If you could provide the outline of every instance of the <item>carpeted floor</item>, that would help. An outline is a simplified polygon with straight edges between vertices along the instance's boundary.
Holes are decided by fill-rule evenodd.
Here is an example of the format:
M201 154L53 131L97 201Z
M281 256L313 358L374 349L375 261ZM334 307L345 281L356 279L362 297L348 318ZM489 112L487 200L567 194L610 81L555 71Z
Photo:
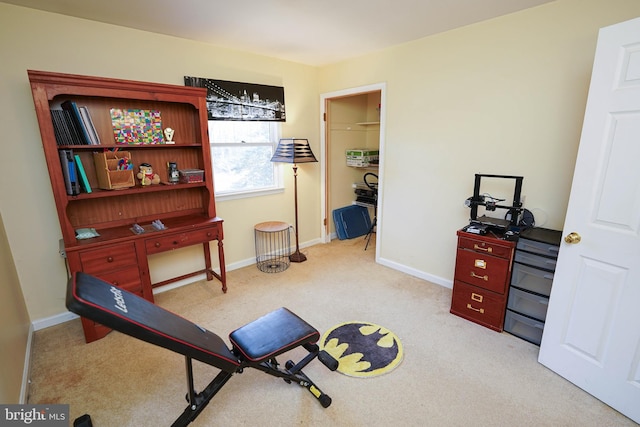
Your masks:
M156 303L221 335L228 343L228 332L280 306L286 306L323 333L337 324L357 319L382 325L401 337L404 351L402 363L388 374L362 380L332 372L315 360L305 371L334 402L326 410L304 389L252 369L232 377L192 426L294 426L298 425L365 426L405 425L410 426L632 426L636 424L537 363L538 347L505 333L497 333L449 314L451 290L375 264L375 250L363 251L365 242L359 238L304 249L309 260L276 274L263 273L254 266L228 272L228 294L221 293L218 282L200 282L156 295ZM34 339L29 403L69 403L72 419L89 412L95 427L169 426L187 405L183 356L115 332L94 343L85 344L79 319L37 332ZM214 368L195 362L194 369L197 388L202 388L217 372Z

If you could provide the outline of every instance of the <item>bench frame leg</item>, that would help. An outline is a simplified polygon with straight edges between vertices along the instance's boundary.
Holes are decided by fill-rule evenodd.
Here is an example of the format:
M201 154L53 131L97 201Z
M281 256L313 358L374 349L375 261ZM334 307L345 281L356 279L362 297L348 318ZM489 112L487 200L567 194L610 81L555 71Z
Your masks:
M185 427L196 419L212 399L235 373L242 373L244 368L253 368L282 379L288 383L295 383L307 389L321 404L325 408L331 405L332 399L318 388L315 384L302 370L312 361L317 358L332 371L337 368L337 361L324 352L319 350L318 344L302 344L309 353L298 363L288 360L285 364L285 369L281 368L275 356L268 360L257 363L243 362L236 372L220 371L216 377L209 383L205 389L198 393L195 389L193 375L193 362L191 357L185 355L185 362L187 386L186 398L188 405L183 412L173 423L171 427Z
M309 353L301 361L296 364L290 360L285 363L285 369L281 369L275 357L257 364L249 364L248 366L259 370L273 376L281 378L288 383L295 383L307 389L321 404L325 408L331 405L332 399L320 390L317 385L301 370L319 355L320 351L317 345L313 344L304 344L303 346Z
M193 377L192 359L188 356L185 356L185 361L187 381L187 385L188 389L186 398L189 403L182 414L173 422L172 427L182 427L186 426L196 419L197 417L217 393L227 382L233 375L233 373L222 371L214 378L204 390L199 393L195 392Z

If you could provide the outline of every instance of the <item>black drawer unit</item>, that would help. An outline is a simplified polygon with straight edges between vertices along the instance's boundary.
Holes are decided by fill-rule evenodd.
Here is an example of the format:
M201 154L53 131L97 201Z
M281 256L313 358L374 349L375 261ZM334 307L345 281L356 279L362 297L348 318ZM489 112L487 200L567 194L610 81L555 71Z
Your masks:
M540 345L557 258L561 241L561 231L542 228L531 228L521 232L516 246L504 327L505 331L535 344Z

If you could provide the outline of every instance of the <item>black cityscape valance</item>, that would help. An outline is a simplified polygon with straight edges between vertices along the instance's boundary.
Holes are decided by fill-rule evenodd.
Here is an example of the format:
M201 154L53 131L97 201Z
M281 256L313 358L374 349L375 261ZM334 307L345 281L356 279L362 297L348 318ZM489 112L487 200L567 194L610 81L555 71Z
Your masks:
M284 95L284 87L211 79L207 78L184 76L185 86L202 87L207 88L207 107L209 120L246 121L286 121Z

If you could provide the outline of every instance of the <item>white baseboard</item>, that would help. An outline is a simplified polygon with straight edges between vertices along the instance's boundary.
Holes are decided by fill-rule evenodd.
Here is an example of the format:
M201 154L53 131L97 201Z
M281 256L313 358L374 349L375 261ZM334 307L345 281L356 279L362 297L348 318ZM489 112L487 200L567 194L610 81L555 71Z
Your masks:
M32 329L36 331L44 329L76 319L80 317L75 314L68 311L52 316L36 320L32 322ZM197 282L206 278L205 272L201 274L160 287L154 289L152 293L156 294L164 292ZM230 271L255 264L255 258L251 258L230 264L228 264L226 270ZM309 246L317 243L310 243Z
M430 282L447 288L452 289L453 285L452 280L429 274L406 266L383 258L378 259L379 264L410 275Z
M27 343L25 352L25 356L22 379L19 401L20 404L24 404L28 403L30 380L30 374L32 347L34 331L34 327L32 323L29 329Z
M378 261L380 264L424 280L449 288L453 287L452 281L417 270L408 267L380 257ZM36 320L32 322L32 329L36 331L40 330L76 319L80 317L70 312L60 313L60 314L45 318ZM164 292L197 282L205 278L205 273L185 279L154 289L154 294L158 294ZM227 272L255 264L255 258L250 258L227 265ZM300 245L303 248L322 243L320 239L316 239Z
M34 331L38 331L59 324L76 319L80 317L75 314L67 311L67 312L62 313L42 319L38 319L32 322L32 326Z

